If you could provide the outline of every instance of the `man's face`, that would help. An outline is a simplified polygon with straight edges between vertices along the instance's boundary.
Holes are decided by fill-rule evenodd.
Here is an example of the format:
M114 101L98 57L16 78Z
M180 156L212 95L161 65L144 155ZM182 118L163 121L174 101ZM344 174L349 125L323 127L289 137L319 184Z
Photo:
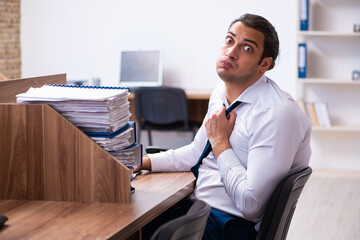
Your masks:
M253 84L268 68L273 58L266 58L258 65L260 59L262 55L263 51L264 36L261 32L247 27L240 21L233 24L227 34L224 43L221 48L216 64L217 73L223 81L234 84L247 85Z

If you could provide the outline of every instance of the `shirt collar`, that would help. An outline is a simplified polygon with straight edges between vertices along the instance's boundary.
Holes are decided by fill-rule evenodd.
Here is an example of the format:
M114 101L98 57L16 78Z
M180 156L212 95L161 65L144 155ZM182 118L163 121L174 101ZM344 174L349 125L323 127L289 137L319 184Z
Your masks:
M262 86L266 84L268 80L266 76L264 75L262 75L258 80L244 91L235 101L240 101L246 103L251 103L255 102L259 90ZM230 105L227 101L225 93L225 88L224 91L222 93L221 98L227 107Z

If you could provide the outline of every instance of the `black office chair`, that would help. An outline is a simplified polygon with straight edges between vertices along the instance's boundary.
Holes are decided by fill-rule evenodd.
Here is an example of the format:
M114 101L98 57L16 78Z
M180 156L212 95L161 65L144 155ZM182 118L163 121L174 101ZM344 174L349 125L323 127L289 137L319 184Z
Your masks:
M312 168L308 167L286 177L278 184L268 202L265 211L256 240L286 240L287 235L290 225L298 200L303 189L312 172ZM162 148L150 146L146 148L146 152L149 154L168 150L168 148Z
M271 197L267 205L258 234L256 240L284 240L286 239L289 228L298 200L303 189L305 184L309 178L312 172L311 166L304 169L298 172L288 176L279 183Z
M150 240L201 240L206 226L207 220L211 210L210 206L206 203L200 200L196 200L189 210L186 215L180 217L170 221L164 224L158 228L152 236Z
M5 222L9 219L5 216L0 214L0 229L3 225L4 227Z
M142 129L148 131L149 146L152 144L151 130L169 131L171 130L192 131L194 137L200 125L200 123L189 122L188 117L188 109L186 95L183 89L171 87L146 87L142 88L135 89L135 99L136 113L139 124L139 143L140 141L140 132Z

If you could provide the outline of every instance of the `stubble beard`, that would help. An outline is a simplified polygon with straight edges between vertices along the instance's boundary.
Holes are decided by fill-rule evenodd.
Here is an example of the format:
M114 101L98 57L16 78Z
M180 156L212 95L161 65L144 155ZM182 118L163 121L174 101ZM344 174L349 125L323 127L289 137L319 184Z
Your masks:
M240 74L237 75L229 72L228 71L227 69L222 69L224 68L217 69L217 73L220 78L226 83L228 83L232 85L242 85L252 81L256 77L257 73L257 68L256 66L252 66L246 73Z

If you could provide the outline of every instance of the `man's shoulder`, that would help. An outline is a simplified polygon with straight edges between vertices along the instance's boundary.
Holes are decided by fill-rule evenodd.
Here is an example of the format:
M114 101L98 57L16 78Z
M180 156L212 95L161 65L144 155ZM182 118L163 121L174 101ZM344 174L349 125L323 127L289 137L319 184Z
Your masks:
M258 95L257 100L265 107L275 106L278 105L289 106L293 106L296 102L292 96L287 92L281 89L275 82L268 78L267 79L266 84L262 85L262 87L258 89Z
M304 118L304 115L298 104L294 98L287 92L281 89L275 82L270 79L267 79L267 83L259 89L258 94L256 101L253 106L254 110L259 114L267 113L274 115L278 117L290 117L290 116L298 118Z

